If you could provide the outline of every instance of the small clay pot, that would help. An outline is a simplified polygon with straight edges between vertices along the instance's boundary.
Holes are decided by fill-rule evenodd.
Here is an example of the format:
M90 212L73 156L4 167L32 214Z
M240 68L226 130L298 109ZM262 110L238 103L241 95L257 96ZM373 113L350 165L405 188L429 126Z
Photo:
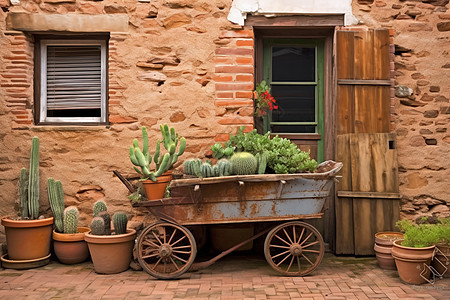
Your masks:
M377 260L380 268L390 270L396 270L396 266L395 261L391 254L392 250L393 241L403 238L403 234L398 232L380 232L375 235L375 243L374 248Z
M64 264L75 264L83 262L88 259L89 255L89 250L86 242L84 239L85 233L90 231L90 228L86 227L78 227L77 229L78 233L72 234L60 233L53 231L54 249L55 254L60 262Z

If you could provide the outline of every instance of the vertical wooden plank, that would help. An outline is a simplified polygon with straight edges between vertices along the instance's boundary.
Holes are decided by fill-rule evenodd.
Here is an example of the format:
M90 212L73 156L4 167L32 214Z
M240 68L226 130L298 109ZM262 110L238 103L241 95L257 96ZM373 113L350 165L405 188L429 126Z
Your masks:
M374 75L374 79L379 79L390 80L390 75L389 46L390 48L389 39L389 31L386 29L378 29L373 31L373 44L374 58L373 65L375 66Z
M336 254L354 254L354 243L353 210L352 198L342 198L336 197L335 202L336 224ZM352 187L350 147L350 134L346 135L338 135L336 139L336 160L343 163L343 167L341 171L342 176L337 186L337 190L349 191Z

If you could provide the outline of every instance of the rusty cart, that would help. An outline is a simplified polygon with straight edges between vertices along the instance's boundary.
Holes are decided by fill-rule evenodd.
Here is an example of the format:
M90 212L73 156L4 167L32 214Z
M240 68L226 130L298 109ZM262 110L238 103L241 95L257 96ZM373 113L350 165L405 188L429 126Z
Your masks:
M301 276L311 273L320 263L324 254L324 243L321 235L315 227L300 220L317 218L321 218L323 205L330 192L336 174L341 168L343 164L330 161L321 164L315 173L283 174L271 174L217 177L200 179L196 178L172 180L170 185L171 189L171 198L141 201L133 205L147 208L159 221L145 228L138 237L136 246L138 260L143 269L152 276L162 279L170 279L178 277L190 269L199 269L210 265L231 252L265 234L264 252L266 260L272 268L285 275L294 276ZM259 232L249 239L221 253L208 261L194 263L197 251L195 238L186 225L201 225L241 223L246 222L272 222L278 224Z

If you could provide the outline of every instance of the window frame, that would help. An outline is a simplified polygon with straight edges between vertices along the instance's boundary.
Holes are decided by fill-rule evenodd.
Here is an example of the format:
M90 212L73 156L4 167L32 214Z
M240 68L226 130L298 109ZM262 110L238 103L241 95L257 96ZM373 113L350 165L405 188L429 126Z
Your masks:
M35 124L40 125L108 125L108 45L109 35L103 34L101 35L63 35L39 35L35 37L36 42L35 45L35 96L34 94L35 103L34 107L35 111ZM100 117L47 117L47 90L46 86L47 58L47 46L61 46L82 46L95 45L100 46L101 52L100 62L101 64L101 96Z

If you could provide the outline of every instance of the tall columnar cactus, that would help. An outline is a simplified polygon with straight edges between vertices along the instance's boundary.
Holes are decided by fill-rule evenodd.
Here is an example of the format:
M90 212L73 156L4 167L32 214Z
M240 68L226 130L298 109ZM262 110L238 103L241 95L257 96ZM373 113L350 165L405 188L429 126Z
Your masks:
M54 220L56 231L61 233L64 232L64 223L63 219L64 205L64 194L61 182L60 181L56 181L52 178L48 178L48 196L52 212L53 212Z
M94 217L91 222L90 224L91 234L96 235L105 235L105 226L103 218L99 217Z
M20 174L19 183L19 187L21 206L21 215L22 219L27 218L28 218L28 187L29 173L27 169L26 168L22 168Z
M127 224L128 220L127 216L125 212L116 212L113 216L113 222L116 234L125 234L127 231Z
M102 200L99 200L95 202L93 206L93 216L96 217L98 216L100 212L105 211L107 211L107 207L106 203Z
M78 209L74 206L68 206L64 211L64 233L73 234L77 233L78 222L78 218L79 214Z
M232 170L233 174L240 175L244 175L255 174L257 170L257 161L254 155L248 152L237 152L231 157L230 161L232 165Z
M135 171L139 173L143 178L152 180L152 181L156 182L157 178L169 169L172 158L171 154L167 153L164 155L162 159L159 158L159 141L157 145L157 150L155 153L155 159L157 155L158 158L154 160L160 162L157 166L156 171L152 172L150 170L150 164L152 161L152 157L149 153L149 146L147 129L144 125L142 128L143 143L143 147L141 151L138 140L134 138L133 143L130 147L129 152L130 159L133 164ZM173 149L173 153L175 153L175 149ZM139 167L140 169L136 168Z
M186 139L183 137L179 138L178 134L175 132L175 128L171 128L166 124L164 125L160 125L160 129L163 137L163 143L164 147L170 155L169 165L168 170L177 162L179 156L180 156L184 153L186 146ZM159 152L158 150L155 154L154 160L158 167L160 163ZM157 150L159 149L159 145L160 141L158 141ZM180 144L177 152L176 149L178 147L178 142ZM158 152L158 157L157 155Z
M261 154L259 153L257 153L255 157L256 157L258 164L258 168L257 173L260 174L264 174L266 169L267 165L268 154L265 152Z
M106 211L103 211L98 214L98 217L101 217L104 221L105 235L110 235L111 233L111 218L110 214Z
M37 137L33 137L32 142L31 154L30 159L29 177L28 188L28 211L30 219L37 219L39 216L39 140Z

